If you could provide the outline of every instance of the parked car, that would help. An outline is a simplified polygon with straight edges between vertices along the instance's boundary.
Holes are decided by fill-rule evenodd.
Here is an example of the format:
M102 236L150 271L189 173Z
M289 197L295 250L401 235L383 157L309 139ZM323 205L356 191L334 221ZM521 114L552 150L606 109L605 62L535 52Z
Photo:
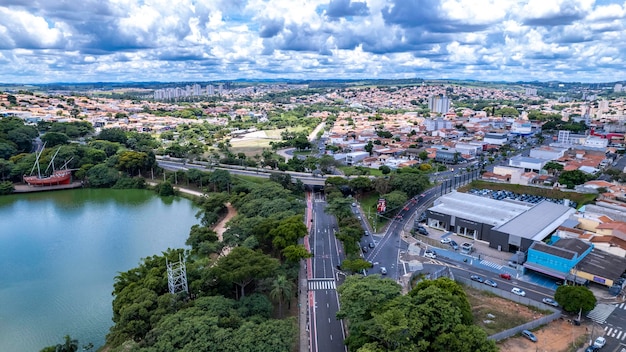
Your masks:
M585 350L585 352L597 352L601 349L600 348L593 345L588 346Z
M487 280L484 281L484 284L488 285L495 288L496 286L497 288L497 283L495 281L487 279Z
M363 246L362 249L363 252L366 253L368 252L368 247L367 246Z
M537 342L538 340L537 338L531 331L527 330L523 330L522 332L522 336L523 336L534 342Z
M542 301L543 303L556 307L558 307L558 303L554 300L550 298L543 298Z
M426 250L424 254L424 257L429 258L436 259L436 252L433 250Z
M352 207L356 207L356 203L354 202L350 205L352 205Z
M428 236L429 234L429 233L424 227L420 226L418 228L417 226L417 231L420 235L421 234L425 236Z
M479 276L477 275L471 275L470 278L471 280L476 281L478 282L483 283L484 280Z
M380 271L382 275L386 275L387 273L387 269L384 267L382 267L381 266Z
M499 276L504 279L509 280L511 279L511 275L507 273L501 273Z
M600 336L594 341L593 346L597 347L598 348L603 348L606 343L606 339L604 337Z
M447 244L451 242L452 241L451 239L446 237L447 238L443 238L439 241L443 244Z
M370 248L375 248L375 243L374 242L370 242L369 245Z
M525 291L519 288L515 287L510 291L513 293L520 296L524 296L526 295Z
M454 250L458 250L459 247L458 244L454 241L453 240L449 242L449 244Z

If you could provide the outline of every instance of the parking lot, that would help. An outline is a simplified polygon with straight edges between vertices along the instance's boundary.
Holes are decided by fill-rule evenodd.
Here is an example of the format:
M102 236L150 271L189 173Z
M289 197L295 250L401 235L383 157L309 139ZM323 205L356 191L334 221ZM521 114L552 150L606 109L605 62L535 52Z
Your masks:
M458 235L449 231L444 231L421 224L427 230L428 236L420 235L416 233L415 237L425 244L426 249L434 250L437 257L463 262L497 273L506 273L518 279L552 289L557 289L559 282L555 278L529 271L524 272L520 269L509 266L509 259L515 254L496 250L488 246L486 242L478 241L471 238ZM467 253L463 250L464 244L471 244L471 253ZM457 249L450 245L452 242L456 243Z
M519 201L535 204L545 200L558 204L563 204L567 203L567 205L576 209L578 204L575 202L562 199L557 199L540 196L538 195L520 194L510 191L503 190L475 189L470 189L468 193L494 199L499 200L509 199Z

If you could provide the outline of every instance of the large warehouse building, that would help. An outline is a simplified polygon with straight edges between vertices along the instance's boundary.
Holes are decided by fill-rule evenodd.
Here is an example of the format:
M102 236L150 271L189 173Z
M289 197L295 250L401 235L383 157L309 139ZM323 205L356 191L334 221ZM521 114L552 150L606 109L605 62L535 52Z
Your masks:
M518 251L527 251L535 241L541 241L547 237L575 212L574 208L546 201L534 204L510 200L498 200L460 192L452 192L437 199L434 204L427 212L427 221L429 226L456 233L489 243L490 247L503 251L514 253Z

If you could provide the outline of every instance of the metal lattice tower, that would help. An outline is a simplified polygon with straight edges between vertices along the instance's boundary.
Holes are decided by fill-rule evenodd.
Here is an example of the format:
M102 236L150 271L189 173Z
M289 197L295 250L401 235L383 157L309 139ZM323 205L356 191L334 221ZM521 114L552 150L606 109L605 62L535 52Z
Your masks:
M184 292L188 295L189 293L187 279L186 270L186 266L184 261L179 254L179 261L175 263L170 262L166 259L168 282L169 292L173 294Z

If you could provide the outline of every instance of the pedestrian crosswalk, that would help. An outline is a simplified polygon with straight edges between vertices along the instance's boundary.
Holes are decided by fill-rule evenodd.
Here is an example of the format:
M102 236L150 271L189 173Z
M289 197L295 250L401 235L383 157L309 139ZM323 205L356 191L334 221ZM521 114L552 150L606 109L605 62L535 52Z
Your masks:
M494 268L498 270L500 270L504 267L503 266L486 260L481 260L479 263L482 265Z
M621 309L626 310L626 301L625 303L617 304L615 304L616 308L617 309Z
M308 283L308 289L311 290L335 290L336 288L336 282L332 279L322 279L320 280L309 280Z
M587 314L587 317L600 324L605 324L606 320L617 307L616 305L609 304L605 304L599 303L601 304L597 304L595 308Z
M606 333L606 335L621 341L626 341L626 331L617 328L606 326L604 329Z
M432 264L444 266L450 266L450 264L434 259L429 259L427 262L427 263Z

